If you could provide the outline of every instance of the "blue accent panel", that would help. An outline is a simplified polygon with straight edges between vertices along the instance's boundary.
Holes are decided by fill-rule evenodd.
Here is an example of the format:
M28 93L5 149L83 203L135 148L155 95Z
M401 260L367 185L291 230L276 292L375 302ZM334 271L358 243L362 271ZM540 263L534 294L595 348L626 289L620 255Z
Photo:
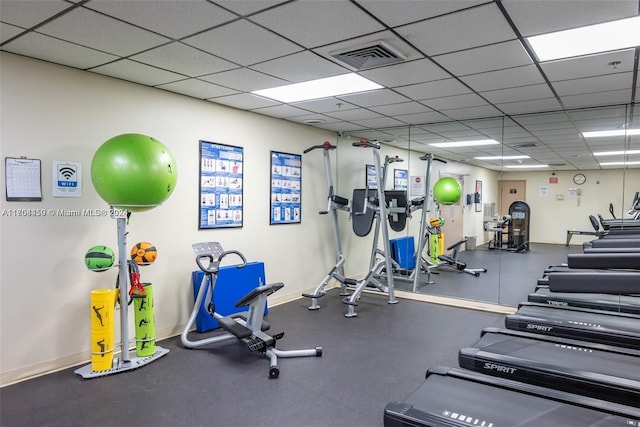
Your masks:
M416 265L414 254L415 253L414 238L410 236L390 240L391 250L393 259L399 264L401 268L408 270L414 269Z

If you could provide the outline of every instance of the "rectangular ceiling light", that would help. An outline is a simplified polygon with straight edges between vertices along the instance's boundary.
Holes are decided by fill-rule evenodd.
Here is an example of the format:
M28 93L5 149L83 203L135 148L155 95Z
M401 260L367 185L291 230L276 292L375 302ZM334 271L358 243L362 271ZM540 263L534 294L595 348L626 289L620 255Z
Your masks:
M640 15L629 18L545 34L526 38L540 61L547 61L565 58L592 54L635 47L640 45Z
M536 165L505 165L505 168L519 169L538 168L545 168L550 166L542 164L538 164Z
M292 84L250 92L254 94L286 103L296 102L362 92L381 88L383 87L354 73L342 75Z
M586 132L582 132L582 136L586 138L595 137L601 137L624 136L631 136L640 135L640 129L618 129L614 130L596 131Z
M499 144L497 141L490 139L486 140L461 141L453 142L431 143L429 145L434 147L441 148L453 148L464 147L479 146Z
M640 154L640 150L622 150L620 151L615 151L595 152L592 154L595 156L604 156L623 155Z
M619 162L607 162L599 163L600 166L625 166L636 165L640 165L640 161L627 162L621 161Z
M474 157L474 159L481 160L513 160L526 159L530 158L530 156L524 155L514 155L510 156L490 156Z

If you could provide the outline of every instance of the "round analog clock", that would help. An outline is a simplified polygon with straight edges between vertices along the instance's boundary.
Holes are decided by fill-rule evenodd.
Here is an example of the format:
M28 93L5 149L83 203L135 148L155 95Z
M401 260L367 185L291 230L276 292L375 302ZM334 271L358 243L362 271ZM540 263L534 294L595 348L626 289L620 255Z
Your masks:
M584 184L586 181L586 177L584 174L580 173L574 175L573 180L575 184L580 185Z

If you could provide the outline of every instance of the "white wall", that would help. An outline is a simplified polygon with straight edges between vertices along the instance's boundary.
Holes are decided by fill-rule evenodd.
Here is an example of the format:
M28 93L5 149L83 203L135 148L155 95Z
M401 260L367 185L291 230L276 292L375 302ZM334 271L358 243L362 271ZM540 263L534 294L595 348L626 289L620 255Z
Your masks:
M331 236L330 224L317 214L316 201L326 199L323 166L303 159L302 224L269 226L270 150L301 154L307 147L336 137L332 133L102 76L2 53L1 58L1 154L3 158L23 156L42 160L42 202L6 202L2 196L2 209L99 209L108 207L91 185L90 168L93 153L104 141L118 134L135 132L149 135L164 143L176 159L179 177L175 191L163 205L150 211L132 214L128 228L128 246L145 239L158 246L159 256L155 264L141 268L142 281L154 283L157 336L161 338L177 333L188 318L192 302L190 272L196 269L191 244L200 241L219 240L225 248L241 250L249 260L265 262L267 282L282 281L286 286L270 300L275 303L297 297L316 286L315 277L321 278L333 260L332 247L325 244L324 236ZM0 287L0 354L1 384L89 359L89 294L92 289L113 288L117 274L116 268L100 274L85 269L83 258L88 248L101 243L117 249L116 221L111 218L51 217L14 217L5 212L0 218ZM244 147L244 226L240 229L198 230L199 144L200 139ZM53 160L82 162L83 188L81 198L52 198L52 164Z

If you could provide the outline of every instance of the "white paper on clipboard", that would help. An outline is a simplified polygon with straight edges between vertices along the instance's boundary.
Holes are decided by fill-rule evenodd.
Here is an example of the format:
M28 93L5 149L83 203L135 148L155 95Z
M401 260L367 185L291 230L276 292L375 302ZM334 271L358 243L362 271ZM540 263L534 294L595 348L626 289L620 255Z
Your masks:
M37 159L17 158L5 157L5 171L6 201L42 201L41 178L41 161Z

